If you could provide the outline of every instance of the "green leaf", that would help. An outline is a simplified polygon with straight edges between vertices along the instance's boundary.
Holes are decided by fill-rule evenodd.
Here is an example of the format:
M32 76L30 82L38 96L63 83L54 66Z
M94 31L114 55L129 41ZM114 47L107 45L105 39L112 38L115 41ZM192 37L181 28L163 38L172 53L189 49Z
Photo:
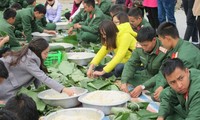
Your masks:
M60 65L59 66L59 70L62 74L66 76L72 74L73 70L74 70L75 64L74 63L70 63L67 61L62 61Z
M87 85L94 88L97 90L99 90L104 87L110 84L110 82L105 80L101 80L97 79L98 80L93 80L92 82Z
M147 110L143 109L141 110L140 110L136 112L141 118L141 119L145 120L143 119L153 119L158 117L158 114L157 113L153 113Z
M18 94L23 93L27 95L32 98L35 102L38 110L42 112L43 111L44 111L46 104L41 100L37 97L37 93L27 89L28 88L22 87L18 93Z
M125 107L112 107L111 109L111 113L115 114L116 115L120 113L131 113L132 111Z
M3 31L0 31L0 37L6 37L7 35L7 33Z

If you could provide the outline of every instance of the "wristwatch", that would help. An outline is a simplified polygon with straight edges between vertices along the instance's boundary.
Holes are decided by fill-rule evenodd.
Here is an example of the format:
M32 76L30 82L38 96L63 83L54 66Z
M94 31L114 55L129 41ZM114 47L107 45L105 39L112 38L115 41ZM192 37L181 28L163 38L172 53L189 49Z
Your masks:
M144 84L143 86L142 84L141 86L144 91L145 87Z

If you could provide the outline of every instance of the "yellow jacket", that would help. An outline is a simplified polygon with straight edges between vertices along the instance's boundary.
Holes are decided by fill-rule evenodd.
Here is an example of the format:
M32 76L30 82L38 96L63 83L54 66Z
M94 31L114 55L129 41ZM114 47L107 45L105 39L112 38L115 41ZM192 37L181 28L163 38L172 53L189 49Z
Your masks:
M137 35L137 33L132 30L130 23L127 23L129 22L118 25L117 27L119 31L117 34L116 47L117 45L116 49L112 50L114 51L114 55L112 59L103 69L106 73L110 72L115 68L117 64L122 63L126 63L131 56L132 55L132 51L130 50L134 50L136 47L136 42L137 42L135 38ZM111 51L106 49L106 46L103 45L100 50L99 50L97 54L91 62L91 64L98 65L100 62L108 52L112 52Z

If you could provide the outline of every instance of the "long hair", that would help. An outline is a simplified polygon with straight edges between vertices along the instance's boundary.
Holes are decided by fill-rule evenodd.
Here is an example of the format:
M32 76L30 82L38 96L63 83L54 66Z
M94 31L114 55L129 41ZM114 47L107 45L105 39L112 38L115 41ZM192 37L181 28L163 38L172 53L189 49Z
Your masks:
M118 30L118 29L114 23L112 21L108 20L103 20L105 21L102 21L99 27L99 32L101 33L101 30L106 36L106 38L103 38L101 34L101 39L102 44L106 46L107 50L111 50L116 48L117 47L116 45L116 41Z
M10 66L14 66L18 64L22 59L23 57L27 55L29 49L33 52L39 57L41 62L40 69L44 71L46 73L47 73L47 69L44 64L44 60L42 58L41 54L44 50L48 48L49 44L48 43L45 39L41 38L40 38L33 40L27 45L20 50L18 51L12 51L5 53L3 57L12 56L13 56L17 59L13 59L10 64Z
M129 22L129 19L127 13L126 13L122 11L120 12L119 13L114 15L113 18L116 17L117 17L118 21L119 19L120 24L124 23Z

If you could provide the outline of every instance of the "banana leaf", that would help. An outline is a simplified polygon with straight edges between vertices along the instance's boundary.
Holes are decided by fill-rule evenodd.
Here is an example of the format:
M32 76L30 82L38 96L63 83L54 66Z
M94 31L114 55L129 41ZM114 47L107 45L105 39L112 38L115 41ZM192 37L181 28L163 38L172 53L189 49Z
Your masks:
M37 95L38 93L32 91L27 89L28 88L22 87L18 93L18 94L22 93L27 95L32 98L35 102L37 107L37 110L41 112L45 110L45 108L46 104L41 100L37 97Z
M76 35L73 35L69 36L65 36L67 37L63 38L63 42L68 43L72 43L70 44L77 45L78 43L77 36Z
M104 87L111 84L110 83L110 82L106 80L102 80L98 79L93 81L89 83L88 82L88 86L92 87L97 90L99 90Z
M116 114L123 113L129 113L133 112L129 109L125 107L112 107L111 110L111 114L118 115Z
M6 32L2 31L0 31L0 37L4 37L7 36Z
M64 75L66 76L72 74L74 69L75 65L74 63L70 63L67 61L62 61L59 66L60 67L58 67L60 72Z
M146 109L149 103L147 102L134 102L132 101L127 104L127 108L132 110L133 111L137 111L141 109Z
M138 115L138 116L142 117L139 119L144 120L150 120L148 119L152 120L157 119L158 115L158 113L153 113L147 110L143 109L141 110L140 110L136 112Z

